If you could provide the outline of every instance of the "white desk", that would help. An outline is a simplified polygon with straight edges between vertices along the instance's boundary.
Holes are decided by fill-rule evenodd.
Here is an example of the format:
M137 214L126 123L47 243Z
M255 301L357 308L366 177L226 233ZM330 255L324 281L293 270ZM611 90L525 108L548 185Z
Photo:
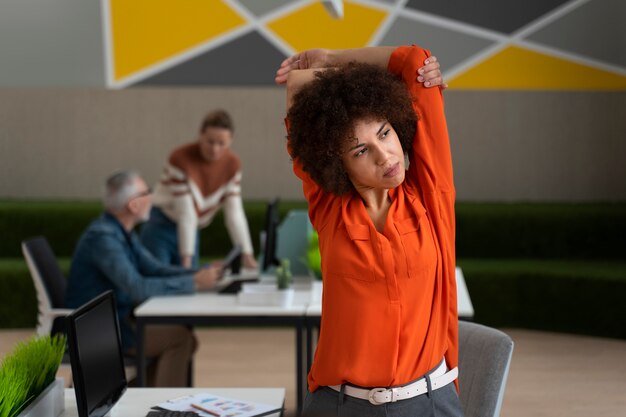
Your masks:
M305 289L300 290L296 289L292 305L286 308L278 306L244 306L239 304L236 295L228 294L223 295L211 292L204 292L188 295L164 296L152 297L138 307L134 311L136 317L144 319L163 316L172 317L221 317L230 316L235 317L262 316L267 317L302 316L310 303L310 292Z
M463 273L460 267L456 267L456 277L457 295L458 313L459 319L464 320L472 320L474 316L474 310L472 302L468 291Z
M294 327L296 335L296 367L297 407L301 408L305 388L304 361L305 355L304 336L306 331L305 320L305 313L311 297L310 290L296 289L292 305L286 308L275 306L260 307L238 305L237 295L221 295L214 293L199 293L191 295L152 297L135 309L135 313L137 329L136 345L137 355L137 386L145 386L145 372L144 329L146 325L157 324L206 325L245 325L252 326L277 325Z
M206 392L220 396L231 398L264 403L282 408L284 404L285 388L129 388L123 395L107 416L114 417L145 417L152 407L167 400L193 394ZM78 417L75 394L74 389L65 389L65 410L60 417ZM281 411L270 415L272 417L280 417Z

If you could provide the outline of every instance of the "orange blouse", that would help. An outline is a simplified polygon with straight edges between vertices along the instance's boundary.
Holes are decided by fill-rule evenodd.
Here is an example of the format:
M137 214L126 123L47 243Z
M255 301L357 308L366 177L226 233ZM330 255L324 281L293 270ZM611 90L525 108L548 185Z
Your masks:
M309 203L309 217L319 236L324 285L320 334L313 365L308 377L309 389L314 392L319 386L349 383L364 387L384 387L405 384L418 378L437 365L444 356L450 368L457 366L458 336L455 272L455 241L454 190L451 157L441 90L437 88L426 88L416 81L417 71L431 53L416 46L397 48L390 57L388 70L402 78L413 98L413 106L418 118L407 174L402 185L389 191L391 206L382 234L376 230L359 195L355 192L339 196L323 191L302 169L297 160L293 164L294 171L302 181L305 196Z

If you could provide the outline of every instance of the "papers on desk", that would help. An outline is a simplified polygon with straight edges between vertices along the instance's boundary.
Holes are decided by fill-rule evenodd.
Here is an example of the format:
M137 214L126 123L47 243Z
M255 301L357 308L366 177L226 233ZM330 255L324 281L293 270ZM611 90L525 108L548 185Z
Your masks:
M275 406L261 403L231 399L210 394L211 393L201 393L174 399L158 404L158 407L168 410L177 411L192 411L197 413L203 417L252 417L265 415L281 410Z
M293 288L278 290L276 283L244 283L238 295L238 301L240 305L249 306L261 306L259 307L275 306L287 308L292 304L295 292Z

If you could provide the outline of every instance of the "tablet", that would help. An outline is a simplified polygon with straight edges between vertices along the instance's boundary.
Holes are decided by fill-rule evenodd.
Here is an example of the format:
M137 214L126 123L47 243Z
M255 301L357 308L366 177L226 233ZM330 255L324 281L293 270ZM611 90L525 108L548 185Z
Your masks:
M220 294L237 294L241 289L243 283L254 283L259 282L259 278L250 276L229 276L222 279L217 285L217 292Z
M241 256L242 252L240 246L233 246L233 247L222 261L223 270L230 269L232 273L239 273L241 262Z

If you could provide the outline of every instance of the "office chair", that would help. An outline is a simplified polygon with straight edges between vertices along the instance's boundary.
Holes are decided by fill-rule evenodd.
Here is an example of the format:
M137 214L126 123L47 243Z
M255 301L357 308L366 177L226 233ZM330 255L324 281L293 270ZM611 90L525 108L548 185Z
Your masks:
M35 237L22 241L21 247L35 287L38 303L38 322L36 331L39 336L60 333L65 333L64 317L71 313L72 309L63 308L67 280L60 268L54 253L45 237ZM136 378L136 369L134 358L125 357L125 370L127 381ZM60 366L71 373L69 355L66 351Z
M66 279L48 242L45 237L36 237L22 241L22 250L28 266L35 287L38 303L38 317L37 332L39 336L63 332L63 327L58 319L55 325L55 319L66 316L73 310L63 308L65 291L67 283Z
M510 365L514 344L511 338L503 332L486 326L464 321L459 321L459 374L460 400L466 417L499 417Z

